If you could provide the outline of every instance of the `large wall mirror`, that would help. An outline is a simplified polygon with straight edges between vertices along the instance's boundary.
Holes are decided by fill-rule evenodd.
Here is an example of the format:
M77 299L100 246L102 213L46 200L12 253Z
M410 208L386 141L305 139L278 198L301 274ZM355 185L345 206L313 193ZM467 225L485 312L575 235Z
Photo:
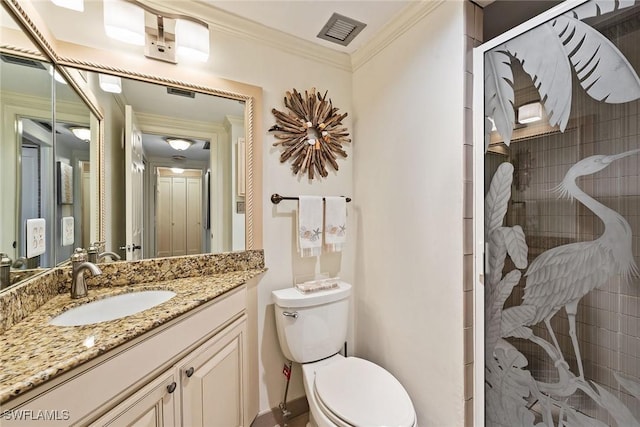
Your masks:
M112 179L114 190L111 195L111 207L104 218L113 225L108 241L112 250L127 260L241 250L246 249L245 213L246 209L245 156L246 149L245 114L246 102L168 85L122 77L102 72L84 71L88 90L105 112L104 144L111 149L105 151L105 163L109 174L121 176L117 181Z
M0 288L4 289L25 279L67 260L74 247L87 244L97 233L92 230L90 195L98 188L92 186L91 171L98 166L91 164L91 150L96 150L98 146L96 117L63 75L29 38L7 10L0 8L0 39L4 42L0 46L0 107L1 115L0 156L2 163L0 170L0 252L9 271L8 278L4 275Z
M58 8L50 2L2 0L2 57L18 58L11 63L2 61L2 120L7 118L5 105L12 101L21 112L8 126L3 121L2 156L16 160L0 172L4 184L0 188L0 232L0 250L15 260L24 256L20 249L28 239L23 222L27 219L47 217L46 248L36 261L28 256L26 267L39 271L66 261L75 247L85 247L102 240L105 250L117 253L125 260L262 248L261 213L261 147L255 136L261 133L261 88L215 77L206 72L138 57L134 58L130 51L103 51L64 40L65 23L77 20L76 12ZM101 2L85 2L85 14L100 13ZM22 111L31 107L27 101L40 96L37 113ZM24 174L40 177L36 183L22 178ZM32 91L39 88L40 93L20 92L20 85ZM118 83L118 93L105 87ZM93 31L92 38L100 37L100 32ZM27 208L29 203L35 210L30 214ZM85 21L102 21L95 16ZM24 154L20 139L25 139ZM3 135L15 128L15 134Z

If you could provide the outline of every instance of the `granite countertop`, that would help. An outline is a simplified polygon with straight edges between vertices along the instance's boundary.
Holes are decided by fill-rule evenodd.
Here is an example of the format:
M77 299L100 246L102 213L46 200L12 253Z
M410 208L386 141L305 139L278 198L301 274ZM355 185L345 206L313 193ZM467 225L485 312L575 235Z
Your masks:
M250 268L194 277L175 278L137 283L125 286L89 287L89 297L78 300L71 299L68 292L57 294L17 323L0 334L0 367L0 404L37 386L169 321L243 284L264 272L265 268ZM89 325L65 327L48 325L49 320L70 308L109 296L144 290L171 290L177 295L164 303L133 315L118 319Z

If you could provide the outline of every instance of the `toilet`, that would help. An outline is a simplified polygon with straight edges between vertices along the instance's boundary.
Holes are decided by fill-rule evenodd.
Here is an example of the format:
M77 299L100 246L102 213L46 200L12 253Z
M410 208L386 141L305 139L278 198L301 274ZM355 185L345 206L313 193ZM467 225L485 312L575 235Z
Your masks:
M338 287L304 294L294 287L273 291L272 295L275 306L276 327L280 346L287 359L302 364L303 380L310 411L308 427L351 427L356 426L417 427L416 415L410 397L402 385L392 374L372 362L356 357L344 357L339 353L346 339L351 285L338 280Z

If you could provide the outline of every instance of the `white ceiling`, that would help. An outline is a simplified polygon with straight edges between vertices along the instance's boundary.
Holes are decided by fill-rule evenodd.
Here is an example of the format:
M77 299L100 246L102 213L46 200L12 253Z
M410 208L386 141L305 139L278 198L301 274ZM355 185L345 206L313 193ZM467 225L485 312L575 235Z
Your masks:
M375 1L365 0L338 1L322 0L295 0L283 1L261 0L234 1L226 0L200 0L200 2L226 11L249 20L317 44L346 53L352 53L368 41L399 13L412 1L405 0L379 0ZM346 47L320 39L316 37L324 25L334 12L367 24L363 31Z
M192 0L191 4L199 4L211 9L214 15L217 9L245 19L248 26L258 24L336 51L351 54L368 42L415 0L353 0L343 1L321 0L291 0L285 1L263 0ZM105 48L132 49L127 45L108 39L102 30L102 2L94 0L85 0L85 12L77 12L55 6L50 0L34 0L33 3L40 15L44 17L56 38L77 43L78 34L82 34L81 44ZM163 99L166 95L163 88L152 88L147 84L139 85L125 82L126 99L132 104L138 104L136 110L155 114L167 113L167 105L178 105L188 101L170 97L172 101L168 104ZM347 47L317 38L318 33L334 12L365 23L366 27ZM232 101L219 99L217 103L210 96L205 99L211 98L213 103L204 108L175 108L176 115L181 111L190 111L192 120L205 120L221 123L223 115L241 115L243 107ZM150 0L154 5L180 9L183 0ZM156 147L166 150L167 146L162 137L147 135L144 139L152 139ZM194 111L207 114L207 117L193 117ZM481 5L484 6L494 0L480 0ZM235 25L242 25L242 19L233 21ZM158 98L150 95L158 91ZM4 18L3 26L7 26ZM197 145L202 146L202 140Z
M291 0L287 1L255 0L240 1L236 0L195 0L190 3L198 3L212 9L214 17L216 10L222 10L247 20L247 24L256 23L340 52L352 53L368 41L407 6L413 1L409 0L357 0L341 1L319 0ZM39 14L45 17L53 34L59 39L67 41L76 41L77 35L82 34L82 43L90 46L117 47L120 43L106 38L103 31L95 31L102 26L102 2L91 0L85 0L84 12L78 12L58 7L48 0L35 0L34 5ZM367 25L361 33L346 47L320 39L316 37L326 22L334 12L357 20ZM180 0L151 0L152 5L160 9L179 10L185 8L188 3ZM233 25L239 25L237 19Z

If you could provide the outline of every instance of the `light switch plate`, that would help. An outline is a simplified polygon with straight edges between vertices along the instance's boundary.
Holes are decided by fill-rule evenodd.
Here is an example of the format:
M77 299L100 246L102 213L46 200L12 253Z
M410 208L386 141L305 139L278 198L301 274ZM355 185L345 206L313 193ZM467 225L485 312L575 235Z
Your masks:
M45 253L46 249L46 222L44 218L26 219L26 255L28 259Z
M62 246L69 246L74 244L74 217L62 217L61 229L62 237L61 235Z

